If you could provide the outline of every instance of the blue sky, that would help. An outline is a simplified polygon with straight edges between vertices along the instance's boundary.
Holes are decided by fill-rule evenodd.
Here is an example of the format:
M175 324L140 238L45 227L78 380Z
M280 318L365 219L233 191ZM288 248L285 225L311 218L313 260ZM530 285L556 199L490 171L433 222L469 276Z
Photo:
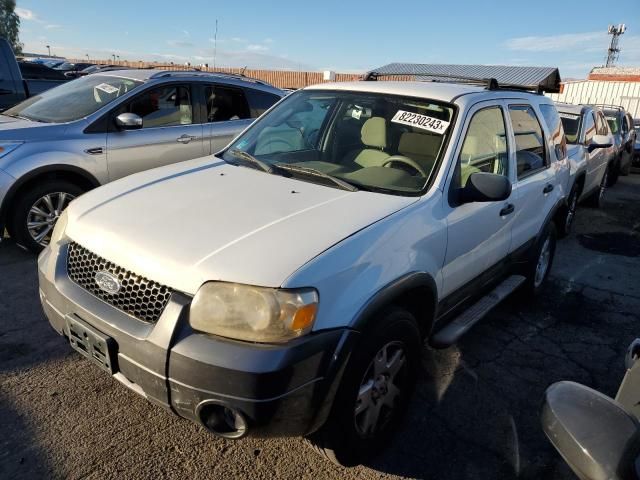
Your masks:
M46 45L50 45L54 54L70 57L106 58L114 54L128 60L153 60L180 63L213 63L213 36L216 18L218 22L216 63L221 66L320 70L331 69L342 72L359 72L394 61L430 63L464 63L559 66L563 78L583 78L592 67L603 64L609 39L606 33L608 24L627 23L628 31L621 39L620 65L640 66L640 0L524 1L397 1L324 0L320 2L296 1L229 1L185 0L181 2L141 0L64 0L17 0L17 10L21 18L21 38L27 52L46 52Z

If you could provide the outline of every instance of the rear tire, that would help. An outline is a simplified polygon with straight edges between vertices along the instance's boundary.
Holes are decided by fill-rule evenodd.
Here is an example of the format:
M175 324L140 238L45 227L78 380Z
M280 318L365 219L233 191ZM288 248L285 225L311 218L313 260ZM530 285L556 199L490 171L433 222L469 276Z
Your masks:
M536 243L525 269L525 273L526 280L522 288L522 292L529 298L535 297L542 289L547 279L552 267L556 248L556 240L557 236L555 224L553 222L549 222L543 231Z
M47 244L58 217L71 200L84 192L82 188L66 180L49 180L32 187L19 195L13 203L10 214L8 230L17 244L35 253L40 252ZM43 224L37 228L33 226L38 224Z
M319 430L307 438L314 450L337 465L352 466L360 463L380 450L393 434L404 412L413 389L419 365L422 345L420 332L415 319L408 311L397 307L392 307L383 311L376 320L372 330L365 335L353 351L335 398L328 420Z

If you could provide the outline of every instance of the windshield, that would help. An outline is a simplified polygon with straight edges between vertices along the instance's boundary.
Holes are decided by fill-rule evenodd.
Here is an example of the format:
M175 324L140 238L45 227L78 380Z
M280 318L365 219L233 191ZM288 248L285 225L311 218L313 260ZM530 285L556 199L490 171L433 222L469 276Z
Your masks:
M71 81L32 97L4 112L5 115L19 117L42 122L61 123L73 121L86 117L123 95L141 85L144 82L123 78L96 74Z
M580 129L581 119L580 115L569 113L563 112L559 112L567 141L570 144L576 144L578 141L579 133Z
M238 150L269 166L274 166L271 172L280 172L304 180L336 185L336 179L361 189L397 193L418 193L423 189L443 153L452 126L453 106L432 100L407 98L389 95L353 92L303 90L290 95L236 140L223 155L223 159L231 163L242 163ZM309 174L311 168L316 175Z

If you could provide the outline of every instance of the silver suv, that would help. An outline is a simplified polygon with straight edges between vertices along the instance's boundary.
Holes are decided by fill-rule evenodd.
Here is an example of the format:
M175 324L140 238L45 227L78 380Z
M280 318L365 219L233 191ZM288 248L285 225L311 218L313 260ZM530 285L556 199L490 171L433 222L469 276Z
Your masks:
M0 239L4 230L3 224L18 244L35 251L48 244L53 227L62 211L73 198L94 187L140 171L211 154L220 150L254 120L286 94L282 91L261 81L241 76L190 71L127 70L93 74L55 88L22 102L0 115Z

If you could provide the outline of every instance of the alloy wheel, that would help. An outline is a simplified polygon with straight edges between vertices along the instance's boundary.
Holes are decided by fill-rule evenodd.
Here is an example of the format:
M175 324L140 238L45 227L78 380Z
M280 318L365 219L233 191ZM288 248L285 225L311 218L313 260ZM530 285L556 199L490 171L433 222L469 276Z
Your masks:
M27 229L32 239L38 244L44 247L48 245L54 227L59 217L68 205L75 197L75 196L65 192L53 192L45 195L38 199L32 206L27 214L26 223Z
M386 425L392 414L402 393L403 384L402 383L403 375L407 367L407 359L404 344L398 341L394 341L386 344L377 352L366 371L359 389L354 412L355 425L359 434L365 437L372 436Z
M544 280L545 277L548 270L551 257L551 241L549 237L547 237L541 249L536 266L535 276L534 281L534 285L536 288L540 286Z
M578 194L576 189L573 193L569 201L568 209L565 222L565 232L569 233L576 213L577 208Z

